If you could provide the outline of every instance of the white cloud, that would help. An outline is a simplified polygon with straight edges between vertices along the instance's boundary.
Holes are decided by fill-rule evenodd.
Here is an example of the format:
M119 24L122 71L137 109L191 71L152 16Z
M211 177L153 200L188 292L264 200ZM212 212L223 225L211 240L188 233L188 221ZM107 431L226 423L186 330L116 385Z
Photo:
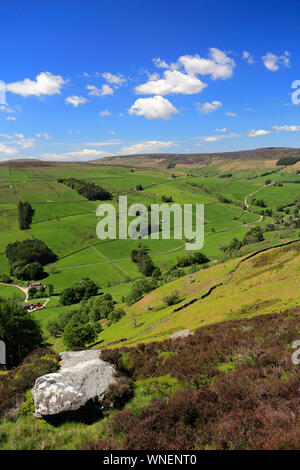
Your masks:
M105 109L107 110L100 111L99 114L101 117L110 116L112 114L109 110Z
M257 130L251 129L248 133L247 135L250 137L253 137L266 135L271 134L271 131L265 130Z
M9 108L9 107L5 105L1 105L0 107L0 111L6 112L9 113L15 113L15 111L11 108Z
M191 94L200 93L207 85L204 83L194 75L188 75L176 70L166 70L163 74L164 78L157 79L151 80L134 88L137 94L152 94L156 95L179 94Z
M84 145L91 146L105 146L118 145L120 144L120 140L112 140L112 141L94 142L88 142Z
M222 103L219 101L213 101L210 103L211 102L202 103L204 104L198 103L197 104L197 110L205 114L207 114L211 113L215 111L222 106Z
M124 76L120 74L116 75L106 72L107 73L103 73L102 76L107 82L112 84L116 86L117 87L122 86L127 81L124 77Z
M245 59L249 65L254 64L254 59L253 55L252 55L247 51L243 51L243 56L242 54L243 59Z
M101 89L100 89L93 85L88 85L86 88L91 91L88 94L92 96L101 96L112 95L114 94L114 90L109 85L105 84L104 83Z
M16 118L11 116L9 116L5 118L7 119L5 120L10 121L16 121Z
M236 117L239 115L236 113L230 112L226 112L226 116L232 117Z
M17 149L8 146L4 144L0 144L0 157L4 155L5 156L13 156L17 154L18 153Z
M146 142L141 142L134 144L130 146L126 146L122 147L121 152L121 153L126 155L129 154L139 154L156 152L159 150L166 149L177 146L173 141L144 141Z
M239 134L231 133L230 134L213 136L200 137L200 142L207 142L209 143L219 141L230 138L236 138L241 136Z
M65 103L73 105L74 107L78 107L81 104L85 104L88 100L86 98L79 96L73 95L75 96L70 96L65 99Z
M24 97L31 96L51 95L60 94L61 88L66 82L60 75L53 75L48 72L43 72L36 76L36 80L31 80L27 78L22 81L11 83L6 85L6 90L13 93L18 94Z
M300 126L298 125L293 125L287 126L289 125L285 125L281 126L273 126L273 130L274 128L277 132L281 131L285 131L294 132L300 131Z
M173 70L178 68L179 66L179 64L173 63L169 64L165 61L160 59L161 58L153 58L152 60L157 68L160 68L173 69Z
M12 135L4 134L6 133L1 133L0 136L1 137L5 139L13 139L13 136Z
M226 132L227 130L227 128L219 128L221 129L216 129L216 132Z
M269 52L264 56L262 58L264 64L267 69L273 72L278 70L281 64L282 65L289 68L290 64L290 53L286 50L282 56L278 56L270 52Z
M14 136L16 139L13 143L24 148L30 148L34 147L36 142L34 138L25 138L23 134L19 133L15 133Z
M82 149L82 150L64 153L59 154L57 153L48 153L40 155L39 158L47 160L89 160L95 158L100 158L109 155L107 152L99 150L93 149Z
M235 66L234 60L227 56L225 52L215 48L209 48L209 58L207 59L200 57L198 54L193 56L191 55L187 55L179 57L178 62L184 67L185 71L189 74L210 75L212 79L223 79L230 78L233 74L233 70Z
M160 96L153 96L155 97L137 99L128 111L129 114L134 115L143 116L150 120L153 119L171 119L172 115L178 113L178 110L174 107L172 103L166 99Z

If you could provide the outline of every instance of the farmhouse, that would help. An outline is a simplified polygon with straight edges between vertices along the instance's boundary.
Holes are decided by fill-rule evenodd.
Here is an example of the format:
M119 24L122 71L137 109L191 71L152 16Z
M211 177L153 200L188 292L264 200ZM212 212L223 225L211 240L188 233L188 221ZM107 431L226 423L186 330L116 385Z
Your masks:
M29 288L33 288L32 287L36 289L37 290L39 290L43 288L46 288L46 285L41 284L43 283L37 282L30 282L28 285Z

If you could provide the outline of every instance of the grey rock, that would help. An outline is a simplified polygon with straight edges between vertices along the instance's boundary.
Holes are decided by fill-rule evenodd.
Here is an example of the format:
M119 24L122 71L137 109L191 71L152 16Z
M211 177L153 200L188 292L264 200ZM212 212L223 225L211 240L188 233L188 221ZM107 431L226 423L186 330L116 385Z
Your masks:
M100 359L100 350L86 350L84 351L64 352L60 354L61 361L59 370L55 373L48 374L38 378L32 390L34 400L35 412L35 417L40 417L59 414L63 412L77 410L86 404L90 399L102 399L109 385L114 383L118 380L114 376L116 371L112 365Z
M189 330L185 329L182 330L180 330L170 335L170 339L174 340L174 339L186 337L195 334Z

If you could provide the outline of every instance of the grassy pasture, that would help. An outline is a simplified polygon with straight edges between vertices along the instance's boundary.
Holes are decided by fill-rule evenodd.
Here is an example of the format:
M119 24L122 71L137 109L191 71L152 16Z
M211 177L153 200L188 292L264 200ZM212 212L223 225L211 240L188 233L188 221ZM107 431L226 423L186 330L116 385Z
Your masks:
M13 298L23 300L25 300L25 293L20 290L19 288L12 286L5 285L0 283L0 297L8 299L9 298Z

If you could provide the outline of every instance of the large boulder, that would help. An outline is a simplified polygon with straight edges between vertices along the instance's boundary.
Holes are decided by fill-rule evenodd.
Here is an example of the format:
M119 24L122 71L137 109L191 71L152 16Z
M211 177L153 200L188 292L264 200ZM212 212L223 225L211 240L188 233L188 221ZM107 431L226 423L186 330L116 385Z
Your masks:
M193 335L194 333L189 330L185 329L181 330L180 330L170 335L170 339L174 340L178 338L182 338Z
M38 378L32 390L34 400L35 412L35 417L41 417L57 415L66 412L71 412L78 410L92 400L98 403L103 398L108 387L117 381L115 377L115 370L112 365L100 359L100 350L83 350L85 351L64 352L60 354L61 361L59 370L55 373L48 374Z

